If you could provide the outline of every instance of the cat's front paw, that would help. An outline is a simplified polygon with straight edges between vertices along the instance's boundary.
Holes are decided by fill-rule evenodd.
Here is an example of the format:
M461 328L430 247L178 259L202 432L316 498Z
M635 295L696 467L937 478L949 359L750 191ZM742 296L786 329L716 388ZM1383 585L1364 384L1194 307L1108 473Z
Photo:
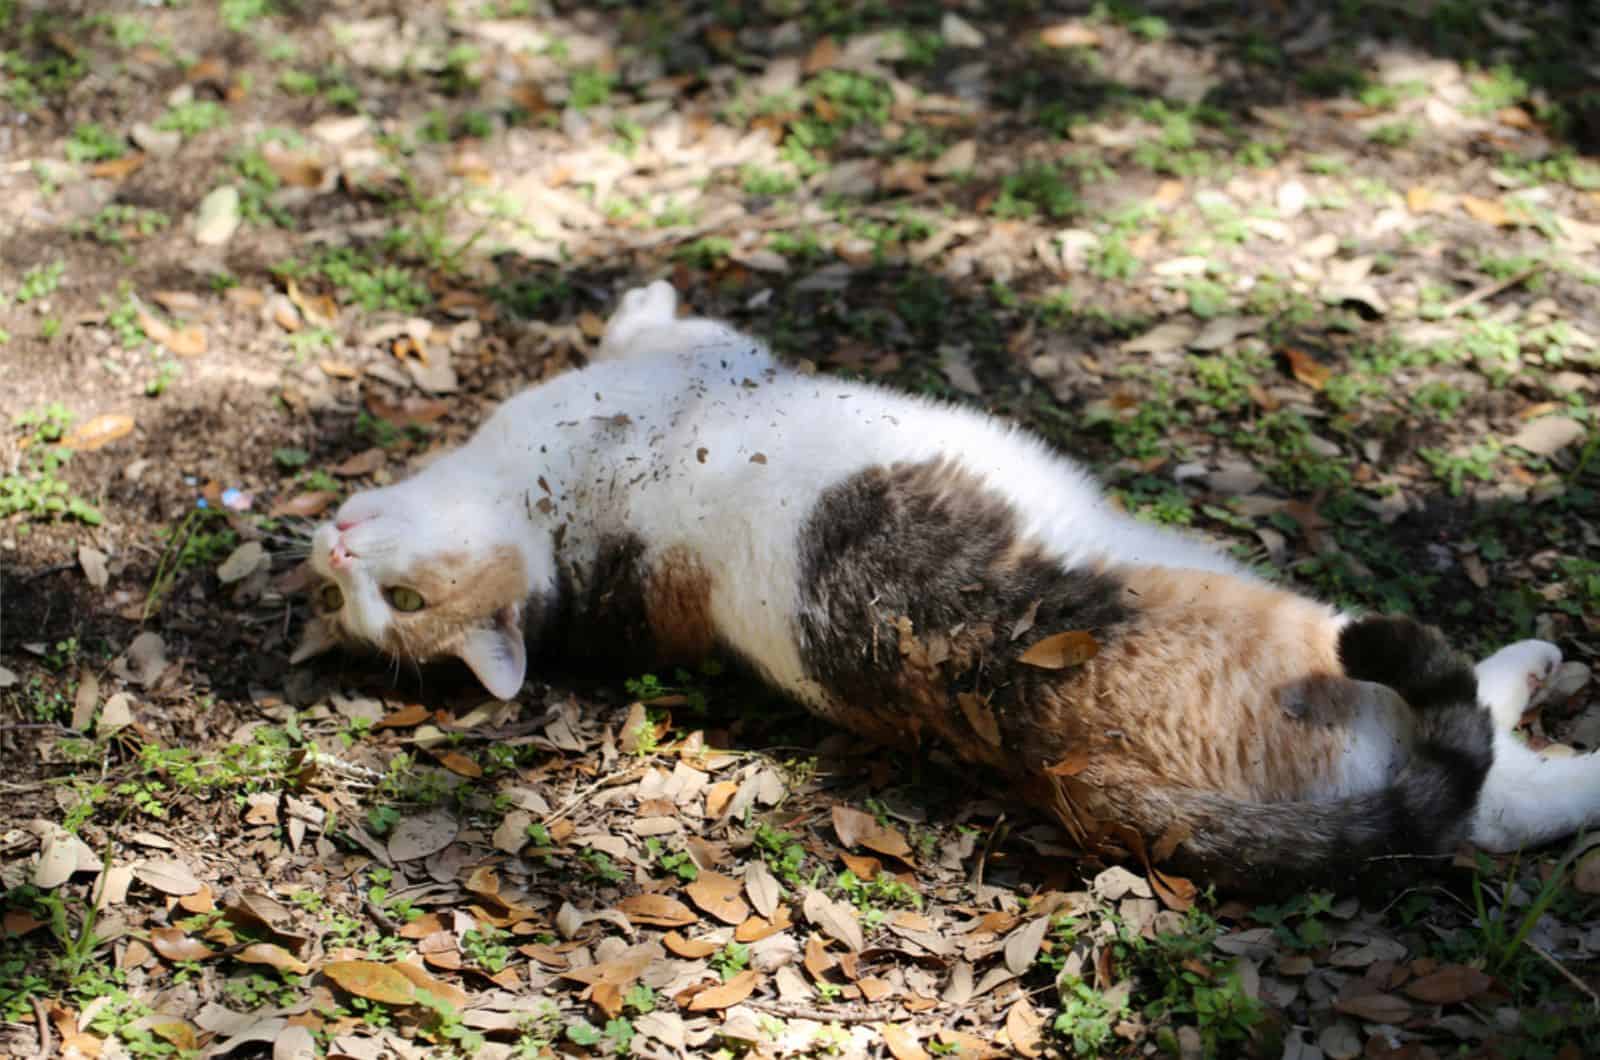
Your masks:
M1514 643L1499 650L1476 665L1479 701L1491 712L1497 727L1508 730L1516 728L1534 695L1560 664L1562 657L1559 648L1549 642L1531 639Z
M646 286L631 289L624 294L608 323L599 350L593 359L602 360L623 358L640 347L635 341L640 335L671 323L676 318L678 295L670 283L658 280Z

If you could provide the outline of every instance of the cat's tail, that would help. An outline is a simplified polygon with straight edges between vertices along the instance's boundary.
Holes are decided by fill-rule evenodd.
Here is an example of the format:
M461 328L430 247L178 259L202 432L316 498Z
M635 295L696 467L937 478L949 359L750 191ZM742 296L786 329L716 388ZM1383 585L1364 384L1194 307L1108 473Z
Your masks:
M1166 789L1144 793L1147 808L1189 832L1173 860L1175 869L1256 892L1292 881L1351 877L1382 862L1403 870L1407 861L1450 854L1468 834L1479 795L1493 759L1494 735L1490 712L1478 704L1475 672L1469 660L1452 650L1439 632L1406 619L1379 617L1350 622L1341 633L1338 651L1348 677L1390 685L1414 711L1414 739L1408 759L1383 788L1333 800L1257 803L1212 792Z

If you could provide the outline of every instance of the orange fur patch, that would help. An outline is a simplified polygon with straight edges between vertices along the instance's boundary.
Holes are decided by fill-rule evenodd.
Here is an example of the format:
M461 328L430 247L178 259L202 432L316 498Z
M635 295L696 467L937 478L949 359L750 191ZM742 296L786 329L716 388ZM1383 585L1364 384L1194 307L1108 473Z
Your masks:
M644 597L646 617L658 656L664 661L694 663L709 657L714 648L715 637L710 610L712 584L709 574L697 556L687 548L676 546L666 550L653 564L645 580Z
M1208 572L1163 568L1121 569L1134 620L1082 669L1086 672L1040 706L1066 730L1081 733L1090 759L1082 779L1100 787L1150 783L1212 791L1259 801L1293 800L1321 786L1335 770L1363 695L1360 685L1344 677L1338 655L1335 613L1324 605L1254 581Z
M412 573L409 584L421 594L427 606L412 613L394 613L383 647L394 654L425 661L454 653L455 645L464 630L479 625L503 607L525 604L527 578L521 553L510 545L496 547L485 557L472 557L465 553L447 553L431 558L425 568Z

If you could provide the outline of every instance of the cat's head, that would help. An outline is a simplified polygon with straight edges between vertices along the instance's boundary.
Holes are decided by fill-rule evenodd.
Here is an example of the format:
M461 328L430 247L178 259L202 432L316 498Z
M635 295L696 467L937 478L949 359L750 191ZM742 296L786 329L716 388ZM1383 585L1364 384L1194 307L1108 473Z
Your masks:
M310 562L321 582L313 589L313 616L291 660L296 663L339 645L369 645L400 659L424 662L454 657L463 661L493 695L509 700L520 688L526 672L525 625L529 606L536 607L554 581L553 557L528 539L525 522L451 475L424 473L403 483L354 495L312 535Z

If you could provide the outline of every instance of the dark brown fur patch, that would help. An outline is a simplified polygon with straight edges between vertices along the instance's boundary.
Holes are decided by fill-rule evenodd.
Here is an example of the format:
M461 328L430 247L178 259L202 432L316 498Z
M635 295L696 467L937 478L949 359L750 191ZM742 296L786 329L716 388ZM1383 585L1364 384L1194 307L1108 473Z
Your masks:
M657 655L664 661L686 663L698 662L711 654L716 644L710 611L712 585L709 574L697 556L683 546L673 546L653 560L645 578L644 597L646 614Z
M643 540L630 534L604 539L581 579L565 568L560 594L564 607L558 622L567 658L598 664L646 668L666 663L695 663L709 656L717 645L710 616L711 582L703 564L687 548L671 547L658 557L649 557Z
M1038 744L1036 703L1043 685L1063 683L1063 676L1016 663L1017 656L1048 633L1081 628L1105 643L1118 637L1128 616L1119 579L1101 572L1065 570L1020 536L1016 516L1006 501L955 461L943 460L870 468L825 491L801 531L802 601L799 626L802 660L836 705L837 720L861 731L899 730L913 744L924 732L942 737L964 756L1005 768L1042 765L1049 751ZM1071 733L1059 733L1052 746L1071 740Z

